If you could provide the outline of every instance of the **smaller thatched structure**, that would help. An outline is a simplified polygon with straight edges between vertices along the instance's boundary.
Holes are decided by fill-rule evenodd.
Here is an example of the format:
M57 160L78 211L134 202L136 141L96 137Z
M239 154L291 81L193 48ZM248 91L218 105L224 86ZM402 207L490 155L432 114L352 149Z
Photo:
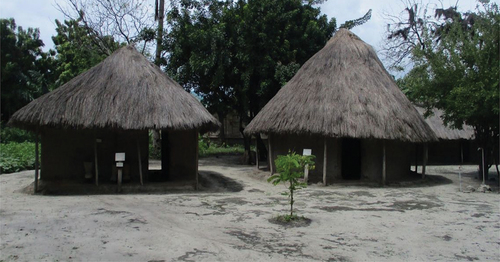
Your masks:
M426 108L415 106L418 112L424 117L426 122L432 129L439 139L437 142L429 143L428 148L428 164L458 164L466 162L474 162L478 157L477 146L474 139L474 131L473 127L467 125L463 125L461 130L447 126L442 119L443 112L438 109L433 109L430 115L426 117L425 118ZM417 146L413 149L416 157L412 164L418 165L419 162L422 163L422 160L419 161L421 153L419 151L423 150L421 147Z
M301 153L304 148L312 149L312 153L317 156L317 171L312 172L313 181L323 176L323 183L336 179L355 179L366 178L376 180L395 179L409 173L410 160L407 151L410 143L419 143L437 140L436 136L410 102L400 90L391 75L386 71L373 48L347 29L340 29L325 46L305 63L296 74L266 105L245 129L246 134L267 133L270 141L269 146L271 167L278 154L285 154L291 149Z
M454 128L447 126L444 122L442 118L443 112L438 109L433 109L430 115L426 117L425 116L426 110L425 108L417 106L414 106L420 114L425 117L425 119L426 123L429 125L436 135L440 140L458 140L462 139L469 140L474 138L474 131L473 127L467 125L463 125L461 129Z
M195 181L197 177L197 146L198 132L215 131L220 124L201 104L198 100L165 74L161 69L149 61L132 46L126 46L116 51L102 62L71 80L57 89L36 99L15 113L10 120L10 125L34 131L42 136L42 169L41 178L45 180L55 180L68 179L81 180L85 176L84 163L90 163L93 167L92 175L96 182L107 182L116 172L114 152L126 152L124 172L133 181L147 179L148 167L148 129L162 130L166 149L162 160L168 162L169 179Z

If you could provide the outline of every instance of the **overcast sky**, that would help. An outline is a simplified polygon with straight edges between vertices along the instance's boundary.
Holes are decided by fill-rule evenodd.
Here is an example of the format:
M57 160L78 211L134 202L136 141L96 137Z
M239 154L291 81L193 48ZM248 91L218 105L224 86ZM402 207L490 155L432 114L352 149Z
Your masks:
M352 31L356 34L363 40L374 47L377 51L381 50L383 35L388 23L384 19L383 13L398 14L405 8L404 0L330 0L321 5L321 11L330 18L336 17L338 26L347 20L358 18L362 16L370 9L372 9L372 18L365 24L361 26L355 27ZM50 36L55 35L55 19L64 20L64 16L56 9L56 3L64 4L66 0L0 0L0 18L15 18L17 25L24 28L33 27L40 29L41 38L45 44L45 51L54 46ZM474 10L477 3L477 0L427 0L436 5L447 7L458 2L459 10L461 11ZM155 0L146 0L152 6ZM498 0L491 1L498 3Z

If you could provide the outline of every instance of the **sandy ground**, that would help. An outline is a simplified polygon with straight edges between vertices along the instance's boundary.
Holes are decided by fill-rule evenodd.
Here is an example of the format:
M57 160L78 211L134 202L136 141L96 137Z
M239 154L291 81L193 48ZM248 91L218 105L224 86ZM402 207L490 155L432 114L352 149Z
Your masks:
M458 167L429 167L428 172L432 175L426 181L382 188L351 185L338 185L328 186L312 185L297 194L297 212L312 220L308 226L286 227L268 222L275 216L287 212L287 199L279 194L285 189L282 185L275 187L265 182L266 172L258 171L253 167L229 164L236 158L200 159L200 168L204 187L203 191L172 194L96 195L82 196L47 196L22 193L22 189L32 183L33 170L0 176L1 203L0 212L0 261L307 261L500 261L500 197L498 193L459 192ZM480 182L472 178L476 167L466 165L464 169L463 188L470 186L477 188Z

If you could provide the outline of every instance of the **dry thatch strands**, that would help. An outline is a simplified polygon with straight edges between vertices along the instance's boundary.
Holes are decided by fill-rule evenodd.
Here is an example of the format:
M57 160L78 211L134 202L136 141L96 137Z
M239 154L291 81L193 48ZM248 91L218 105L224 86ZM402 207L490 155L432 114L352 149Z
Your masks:
M220 123L202 106L200 102L148 60L131 46L126 46L116 51L102 62L71 80L57 89L33 101L15 113L10 120L9 124L27 129L35 129L39 127L79 128L83 129L100 128L109 128L130 130L161 129L177 130L198 129L202 131L213 131L219 128Z
M265 133L314 134L329 137L373 138L417 142L436 141L437 137L411 103L399 89L392 76L388 74L372 47L364 42L351 32L345 29L340 29L325 46L302 66L297 73L268 103L245 129L246 134Z

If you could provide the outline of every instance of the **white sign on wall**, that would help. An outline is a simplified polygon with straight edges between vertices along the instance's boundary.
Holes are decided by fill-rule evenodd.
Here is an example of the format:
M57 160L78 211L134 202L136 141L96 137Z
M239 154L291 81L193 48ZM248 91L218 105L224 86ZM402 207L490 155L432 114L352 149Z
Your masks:
M126 161L125 160L125 153L115 153L115 161L120 162Z
M312 149L303 149L303 156L307 156L312 155Z

